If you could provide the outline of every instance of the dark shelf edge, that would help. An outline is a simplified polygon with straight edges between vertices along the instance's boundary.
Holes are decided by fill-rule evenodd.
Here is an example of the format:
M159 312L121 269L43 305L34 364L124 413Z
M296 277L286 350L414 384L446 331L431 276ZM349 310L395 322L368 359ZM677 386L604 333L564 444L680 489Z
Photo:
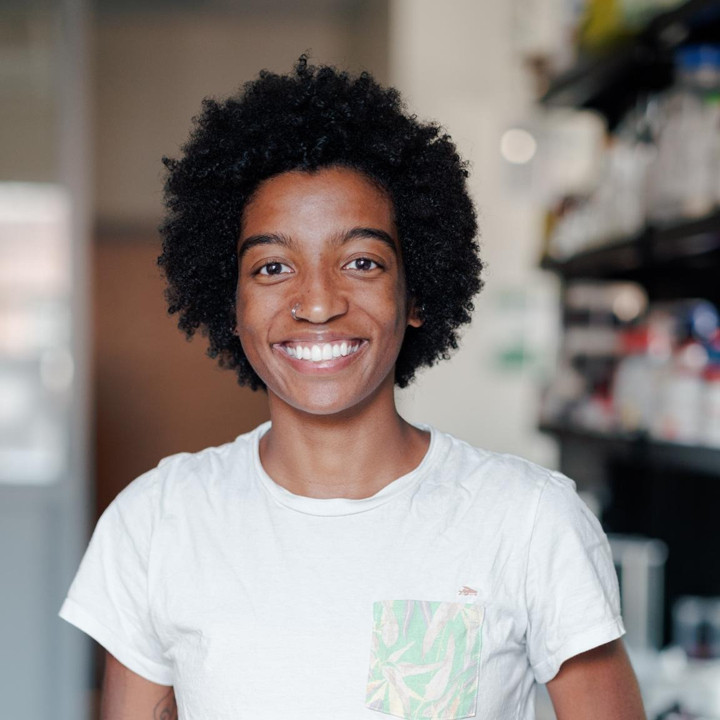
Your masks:
M549 107L563 107L594 108L593 100L607 87L616 81L626 68L632 64L636 43L627 41L606 56L589 56L581 58L576 65L552 80L548 89L539 99L540 104Z
M644 455L648 462L663 465L682 467L720 478L720 448L703 445L689 445L656 440L644 433L631 434L609 433L588 430L564 424L542 422L538 427L541 432L555 437L561 441L593 443L609 451L615 450L619 453Z
M629 239L622 239L594 248L589 249L563 259L557 259L547 256L541 259L540 264L541 268L552 271L565 278L607 278L637 271L643 267L643 258L641 252L640 236Z
M554 272L567 279L628 277L640 272L647 272L655 267L720 250L720 211L716 211L704 217L690 220L682 220L647 226L643 231L629 238L621 238L608 244L586 250L561 260L548 257L541 258L540 267Z

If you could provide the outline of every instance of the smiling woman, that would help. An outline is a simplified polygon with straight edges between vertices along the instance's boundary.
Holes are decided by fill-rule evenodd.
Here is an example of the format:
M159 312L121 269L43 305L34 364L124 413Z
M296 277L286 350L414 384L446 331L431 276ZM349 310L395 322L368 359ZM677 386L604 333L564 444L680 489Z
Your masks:
M378 719L386 714L404 718L533 718L534 684L547 682L560 720L637 720L643 716L637 687L622 646L617 582L606 537L566 477L514 457L479 450L429 426L410 425L397 413L393 389L453 350L480 286L474 210L466 189L466 171L447 135L406 113L395 90L381 88L366 74L354 78L330 68L311 68L303 57L291 75L265 73L224 104L208 101L181 159L169 162L162 265L169 283L168 302L188 336L200 329L209 339L209 354L236 371L240 383L267 391L271 421L221 447L173 456L129 485L103 514L61 614L102 643L109 653L104 692L104 720L177 716L186 720Z
M481 288L475 212L466 188L467 170L449 137L434 123L422 123L405 111L397 90L381 88L367 73L355 78L327 67L312 68L303 56L289 77L262 72L258 80L246 85L242 94L222 102L208 100L180 160L165 160L169 173L165 190L169 212L162 229L165 241L160 263L167 277L170 312L179 314L179 327L190 336L200 329L209 336L209 354L237 373L239 382L257 389L263 383L247 359L234 328L238 238L245 213L262 183L288 172L312 172L333 167L356 170L390 203L394 239L402 246L406 289L421 310L425 323L407 334L397 360L395 379L400 388L409 384L418 369L432 365L458 347L458 328L470 321L474 297ZM268 242L268 238L245 236L245 246Z
M406 294L401 252L396 232L393 206L389 196L358 171L332 166L312 172L287 172L261 183L244 211L240 235L236 314L236 326L244 354L267 389L271 414L276 426L286 406L312 413L334 414L362 406L365 413L372 405L380 416L394 415L394 366L408 327L421 327L422 323Z

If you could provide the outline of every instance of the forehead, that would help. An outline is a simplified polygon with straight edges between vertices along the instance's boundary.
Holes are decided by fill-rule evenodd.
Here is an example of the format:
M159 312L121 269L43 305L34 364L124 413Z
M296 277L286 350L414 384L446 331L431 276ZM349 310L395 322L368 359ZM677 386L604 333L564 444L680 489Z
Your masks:
M331 167L312 172L290 171L265 180L256 190L244 209L241 235L245 237L258 232L282 232L287 234L324 231L333 232L354 227L377 227L396 237L393 204L388 194L361 172L347 168Z

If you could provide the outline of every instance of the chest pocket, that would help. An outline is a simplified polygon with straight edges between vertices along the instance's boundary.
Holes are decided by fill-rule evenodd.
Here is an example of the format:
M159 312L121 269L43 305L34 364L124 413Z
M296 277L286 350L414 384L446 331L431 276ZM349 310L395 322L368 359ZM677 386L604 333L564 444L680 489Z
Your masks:
M367 708L411 720L421 719L452 720L474 716L476 712L482 623L484 616L483 608L473 604L411 600L387 600L374 603L371 654L366 700Z

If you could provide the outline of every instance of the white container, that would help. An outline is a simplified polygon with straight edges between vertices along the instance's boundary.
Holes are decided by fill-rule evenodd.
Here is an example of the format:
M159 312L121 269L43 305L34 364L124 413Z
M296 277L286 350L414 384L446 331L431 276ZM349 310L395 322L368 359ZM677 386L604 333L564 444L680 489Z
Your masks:
M658 125L657 155L648 173L648 215L653 220L671 220L681 217L699 217L711 212L719 197L720 151L718 136L720 129L720 106L717 95L720 84L720 49L715 46L686 46L676 52L677 83L662 99L663 121Z
M703 385L702 379L695 374L685 371L674 369L665 374L659 393L659 408L651 429L652 435L657 438L662 440L684 444L695 444L701 442L701 416Z
M664 340L662 329L655 322L654 326L649 324L627 330L620 335L619 350L623 355L616 368L612 385L612 402L616 425L619 430L632 433L648 431L657 413L657 391L662 371L667 363L669 353L662 352L659 346L670 345L670 339Z
M710 365L705 373L703 380L704 384L703 393L702 424L701 439L704 444L714 447L720 447L720 365Z
M655 413L655 378L656 368L648 355L637 354L625 357L618 364L613 385L613 405L617 423L620 429L627 432L636 432L645 430L649 428Z

